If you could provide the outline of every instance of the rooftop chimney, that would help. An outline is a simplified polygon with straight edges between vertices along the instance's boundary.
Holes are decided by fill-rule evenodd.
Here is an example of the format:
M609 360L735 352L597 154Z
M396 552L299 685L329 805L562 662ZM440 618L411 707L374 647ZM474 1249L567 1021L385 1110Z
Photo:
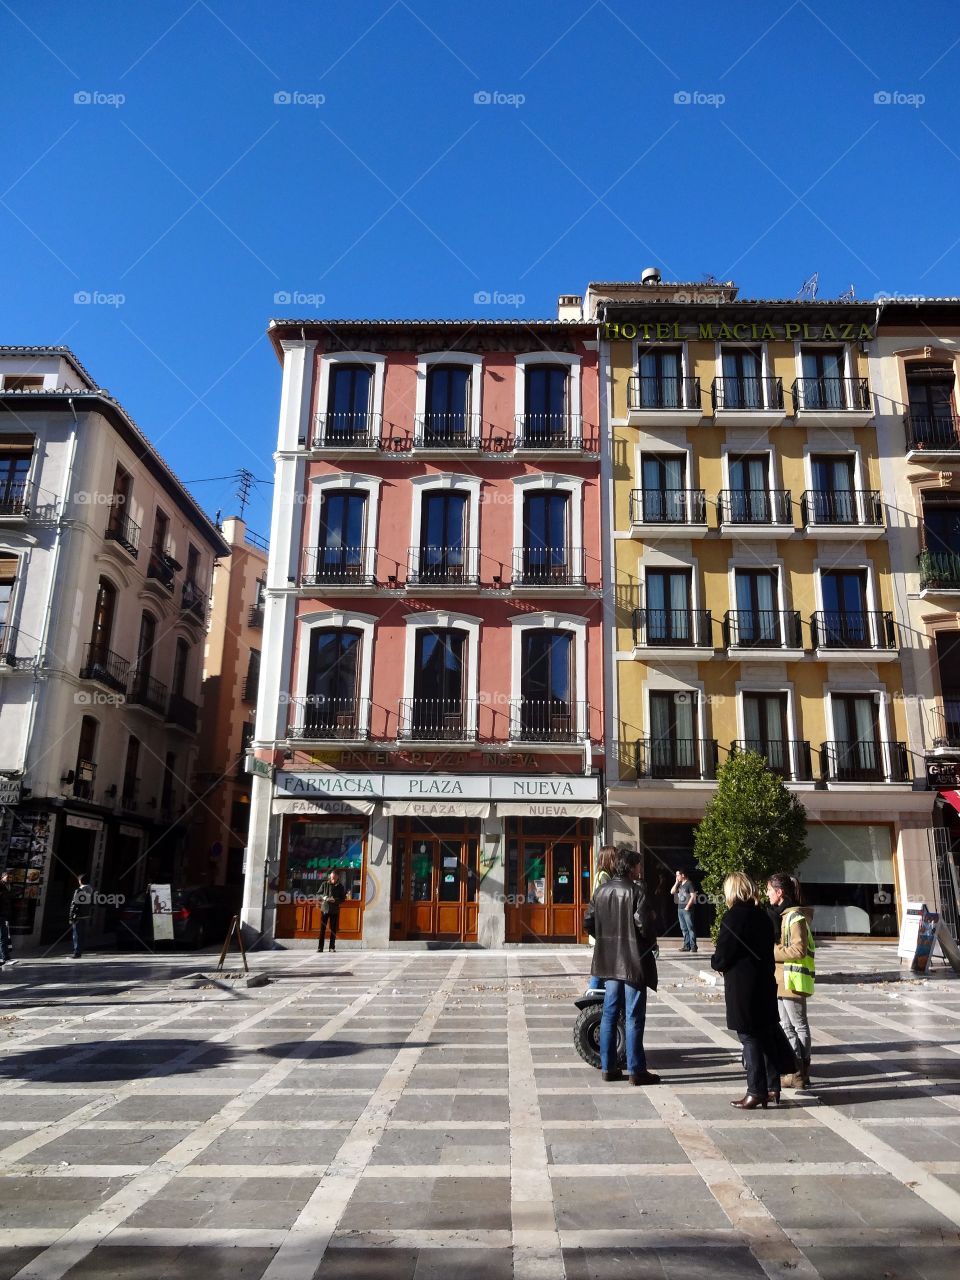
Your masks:
M582 295L567 294L558 296L558 320L565 321L578 321L582 319L582 307L583 299Z

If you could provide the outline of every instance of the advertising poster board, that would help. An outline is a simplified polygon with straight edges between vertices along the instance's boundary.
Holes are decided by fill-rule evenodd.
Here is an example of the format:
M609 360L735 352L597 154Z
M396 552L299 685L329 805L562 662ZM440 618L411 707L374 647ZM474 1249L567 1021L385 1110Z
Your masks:
M148 886L148 892L150 896L153 937L154 941L167 940L171 942L174 938L171 885L153 884Z

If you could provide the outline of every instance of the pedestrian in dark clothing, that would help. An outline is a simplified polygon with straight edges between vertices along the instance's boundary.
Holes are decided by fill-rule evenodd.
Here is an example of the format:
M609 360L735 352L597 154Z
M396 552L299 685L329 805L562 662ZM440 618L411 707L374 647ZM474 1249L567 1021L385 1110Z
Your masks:
M83 876L78 876L78 888L75 892L71 901L69 916L69 921L71 925L73 946L73 958L81 958L88 924L92 911L93 905L94 889Z
M677 907L678 921L684 941L681 951L696 953L698 949L696 932L693 921L693 911L697 896L696 886L682 869L678 869L671 892Z
M321 899L321 919L318 948L321 953L324 949L325 936L329 924L330 934L330 951L335 952L336 935L338 927L340 906L346 895L345 886L340 882L338 868L332 868L320 885L319 892Z
M14 909L14 903L13 892L9 872L4 872L0 877L0 967L11 959L12 948L10 927Z
M774 928L766 911L757 904L755 885L744 873L735 873L724 880L724 894L728 909L723 917L711 966L724 975L724 985L727 1027L737 1032L743 1047L747 1078L747 1094L730 1105L742 1109L766 1108L770 1100L780 1102L780 1075L776 1064L780 1055L780 1030L773 949L775 938Z
M608 1082L622 1079L617 1052L617 1027L620 1015L625 1013L626 1053L630 1084L638 1085L659 1083L659 1077L647 1070L643 1041L647 991L657 989L656 942L654 921L643 883L639 880L640 856L636 851L618 852L611 878L595 891L584 920L584 930L595 938L592 973L604 982L605 996L600 1032L600 1053L603 1079Z

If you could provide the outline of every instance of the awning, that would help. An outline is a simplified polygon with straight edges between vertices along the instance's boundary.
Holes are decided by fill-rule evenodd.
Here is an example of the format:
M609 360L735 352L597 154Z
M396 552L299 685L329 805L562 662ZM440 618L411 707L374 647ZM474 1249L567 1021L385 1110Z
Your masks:
M369 815L373 813L375 808L374 802L365 800L332 798L275 796L272 805L272 813L281 815L306 814L353 816Z
M938 792L939 798L952 807L960 814L960 792L953 790L942 790Z
M390 817L412 817L435 818L440 817L482 819L490 817L491 805L483 802L463 800L388 800L383 803L383 815Z
M598 803L533 801L523 802L498 802L497 807L497 817L554 818L587 819L598 820L602 817L602 806Z

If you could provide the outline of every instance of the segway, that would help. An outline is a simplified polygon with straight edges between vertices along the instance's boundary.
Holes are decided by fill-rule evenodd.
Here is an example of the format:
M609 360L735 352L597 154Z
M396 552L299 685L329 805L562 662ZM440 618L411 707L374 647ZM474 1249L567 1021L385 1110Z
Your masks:
M575 1022L573 1032L574 1046L578 1054L587 1064L596 1069L601 1069L600 1046L600 1027L605 993L602 989L590 990L573 1002L580 1011ZM617 1022L617 1059L620 1069L626 1069L626 1052L625 1019L622 1013Z

